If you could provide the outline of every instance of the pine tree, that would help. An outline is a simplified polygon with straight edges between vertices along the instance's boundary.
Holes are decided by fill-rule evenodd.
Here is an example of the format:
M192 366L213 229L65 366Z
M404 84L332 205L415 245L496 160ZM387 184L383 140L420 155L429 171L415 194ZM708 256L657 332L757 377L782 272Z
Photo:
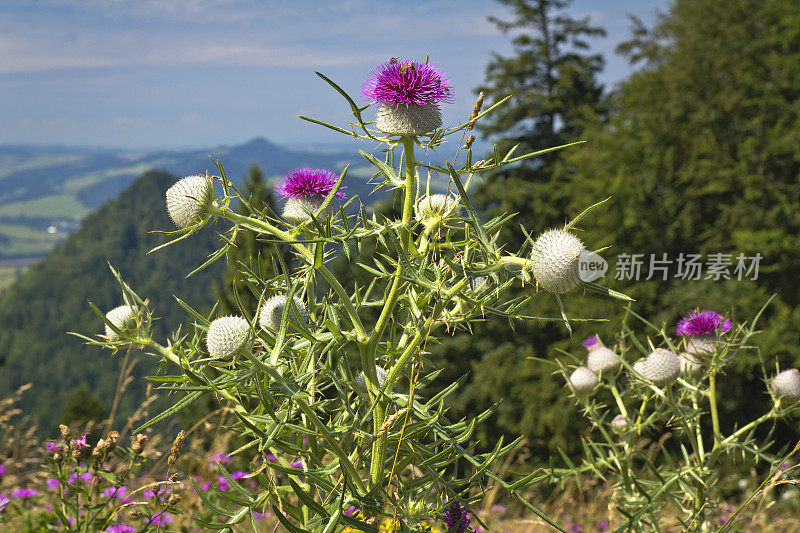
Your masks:
M519 153L541 150L581 140L585 122L604 120L606 113L602 87L596 77L605 64L603 58L589 50L588 39L605 35L605 31L592 25L590 19L575 20L562 11L571 3L564 0L499 0L515 10L512 21L491 20L503 31L523 31L513 39L515 54L509 57L495 56L487 67L487 82L481 89L489 103L514 95L487 121L478 121L479 131L496 141L502 154L517 143ZM568 437L577 431L575 419L564 419L570 405L561 381L551 375L552 368L532 359L550 357L554 342L568 348L565 328L559 324L531 321L508 323L495 319L475 329L474 336L458 335L430 351L445 368L442 382L448 382L470 371L471 378L460 399L463 413L485 408L505 396L493 420L496 425L481 436L481 442L491 447L503 432L525 434L534 444L534 453L549 455L556 446L576 450L577 441ZM570 180L570 169L562 164L565 151L555 151L530 160L502 172L491 173L472 195L487 217L505 213L517 213L516 220L534 236L545 229L559 225L582 210L567 210L571 196L564 186ZM536 316L560 317L558 307L552 298L536 297ZM510 250L520 249L527 239L517 225L517 230L502 235ZM571 315L584 316L581 295L567 297L565 302L573 307Z
M772 293L777 295L761 323L764 333L757 338L769 372L773 370L777 358L783 368L798 365L796 325L800 319L800 289L795 278L800 256L795 237L800 231L800 152L796 149L800 120L800 10L792 0L733 0L722 9L714 0L677 0L651 31L638 22L633 39L619 49L640 67L613 95L611 120L588 126L586 146L566 154L566 163L575 168L575 176L569 188L573 209L611 194L612 202L587 230L587 240L613 245L610 260L622 254L643 254L641 281L617 280L616 287L637 299L635 310L656 323L664 322L673 331L677 318L695 306L734 314L733 319L751 319ZM746 381L728 384L729 389L721 391L724 413L730 414L729 423L762 409L765 399L759 360L756 353L736 363L750 371ZM699 280L675 279L680 255L700 254L704 269ZM757 280L739 279L735 270L739 253L746 258L761 256ZM670 261L670 276L665 281L660 273L646 282L650 256L661 259L664 253ZM714 280L707 268L713 254L723 254L729 279ZM592 301L589 312L600 312Z

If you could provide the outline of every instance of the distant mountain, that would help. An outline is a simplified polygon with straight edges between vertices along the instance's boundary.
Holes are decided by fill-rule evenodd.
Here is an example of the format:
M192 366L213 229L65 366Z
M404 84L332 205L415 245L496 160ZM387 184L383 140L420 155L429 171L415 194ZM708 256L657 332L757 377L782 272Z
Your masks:
M277 178L293 168L308 166L323 167L338 171L351 164L348 182L348 192L360 195L367 204L382 196L366 197L373 188L365 183L370 174L365 171L366 163L355 149L348 151L333 149L296 150L283 148L263 138L258 138L241 145L223 146L207 149L170 151L139 151L64 147L0 146L0 283L5 269L29 263L42 256L75 229L82 218L118 194L138 176L149 169L160 169L182 176L194 173L219 173L209 156L220 159L229 178L238 185L252 164L260 164L267 178Z
M115 391L119 370L124 356L82 344L81 340L65 333L70 330L89 334L103 332L104 325L87 304L89 300L105 311L122 304L121 291L107 266L110 261L142 298L148 298L160 319L155 325L160 338L186 320L186 314L175 301L173 294L206 313L215 301L213 287L221 278L224 260L188 279L184 274L202 263L217 246L219 239L214 227L205 228L189 240L149 255L146 251L167 240L167 236L150 232L173 228L164 208L164 193L177 177L163 171L150 171L138 178L116 198L85 218L80 228L52 250L45 258L25 271L0 297L0 399L22 384L33 382L34 388L23 397L24 412L38 416L44 434L55 435L63 404L82 386L110 407ZM155 369L145 361L139 361L135 379L122 401L118 419L123 419L143 400L145 383L140 376Z

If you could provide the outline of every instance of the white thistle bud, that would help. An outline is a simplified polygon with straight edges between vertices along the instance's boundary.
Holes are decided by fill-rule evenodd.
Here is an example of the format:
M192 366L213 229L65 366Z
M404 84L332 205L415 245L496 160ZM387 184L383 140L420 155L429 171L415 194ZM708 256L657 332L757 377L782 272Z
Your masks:
M568 379L568 383L577 393L586 393L592 391L599 381L597 375L586 367L577 367Z
M268 328L278 332L280 328L282 316L287 303L287 295L283 294L279 294L272 297L265 301L259 313L259 325L263 328ZM308 312L305 303L298 297L294 295L293 300L303 322L308 322Z
M427 227L436 226L440 224L446 225L458 218L461 213L459 198L451 195L443 194L434 194L425 196L419 199L415 207L417 219Z
M680 374L684 376L688 376L693 374L697 372L701 369L701 362L698 357L694 354L687 351L680 354Z
M166 191L166 206L170 217L177 227L185 229L198 223L206 218L208 209L214 201L215 193L211 179L207 176L193 175L179 180Z
M359 392L366 393L367 391L367 385L365 373L362 370L354 380L354 386ZM378 387L382 389L388 379L388 373L382 368L376 365L376 372L378 380Z
M782 397L791 400L795 400L800 399L800 371L797 369L789 369L779 373L772 378L772 387L778 397Z
M137 309L128 305L123 305L115 308L108 312L106 315L107 320L113 324L119 331L125 331L134 327L136 323ZM106 324L105 327L105 336L110 340L115 340L119 337L114 330Z
M620 364L620 362L616 355L611 349L599 344L595 344L589 351L587 359L587 367L593 372L597 373L610 371L616 369Z
M209 326L206 339L209 354L213 357L218 359L227 358L244 352L250 350L252 340L249 323L243 318L236 316L224 316L213 321Z
M402 135L420 135L434 130L442 125L442 116L438 105L431 103L422 105L410 103L399 105L395 108L382 104L377 108L375 127L384 133Z
M710 354L715 351L718 341L718 337L712 334L710 335L691 335L686 337L686 353L695 355L702 354Z
M580 282L578 271L579 255L586 249L580 239L567 231L556 229L544 231L536 240L531 253L532 271L537 283L542 289L555 294L564 294L578 286Z
M325 197L320 196L310 197L294 196L287 199L283 211L283 218L288 222L296 225L311 220L309 213L316 213L325 201ZM333 202L326 209L317 216L318 219L323 220L332 216L335 212L333 208Z
M657 384L665 384L671 382L679 375L680 369L680 358L673 352L663 348L656 348L646 359L642 375L647 379Z
M629 425L629 422L627 418L621 414L619 414L614 417L610 423L612 430L621 433L627 430Z
M646 360L644 359L639 359L639 360L635 362L632 366L633 370L639 374L643 376L644 376L646 365Z

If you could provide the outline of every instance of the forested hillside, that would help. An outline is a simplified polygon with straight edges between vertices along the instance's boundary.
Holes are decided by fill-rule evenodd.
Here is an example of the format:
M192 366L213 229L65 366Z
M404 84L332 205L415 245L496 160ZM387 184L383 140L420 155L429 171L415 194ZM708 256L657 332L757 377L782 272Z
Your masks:
M172 225L164 207L164 192L177 178L163 171L151 171L141 176L116 198L85 218L80 229L17 279L0 297L0 398L24 383L32 382L35 387L23 397L24 412L37 416L45 433L52 434L60 420L64 406L72 395L82 396L81 385L109 409L115 390L123 354L113 356L95 347L85 345L67 331L91 334L102 332L103 324L88 305L89 300L105 311L121 304L121 291L108 267L109 261L136 291L150 300L160 320L154 326L163 334L185 321L185 313L173 299L174 294L199 309L209 309L215 300L213 285L219 278L223 265L219 263L187 280L185 274L205 260L218 238L212 226L193 236L191 245L174 246L146 256L148 250L166 241L167 236L149 233L153 230L172 230ZM144 358L139 358L135 379L123 399L119 414L124 415L141 402L146 384L140 377L151 371Z

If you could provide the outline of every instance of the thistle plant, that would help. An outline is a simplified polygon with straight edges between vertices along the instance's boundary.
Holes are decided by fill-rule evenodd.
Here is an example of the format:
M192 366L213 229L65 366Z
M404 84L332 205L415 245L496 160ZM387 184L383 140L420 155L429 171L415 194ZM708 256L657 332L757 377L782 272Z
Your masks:
M463 140L474 123L506 100L483 110L481 97L466 122L442 129L439 103L451 101L453 90L445 72L427 61L392 60L375 70L362 89L370 104L360 107L343 89L318 72L348 103L355 119L345 128L306 117L301 118L351 137L376 143L383 156L359 152L374 168L375 187L396 191L401 205L397 218L379 217L343 194L348 170L300 169L288 173L276 192L287 200L281 215L253 210L228 179L219 160L212 193L196 175L177 182L166 202L179 229L165 246L176 244L213 220L224 234L221 247L206 264L224 257L239 231L252 231L275 251L249 266L236 263L251 292L260 296L256 310L239 303L238 316L204 316L179 299L194 324L187 330L177 330L166 343L153 338L148 327L119 328L115 342L99 337L89 341L115 350L130 344L161 360L172 373L154 378L180 400L136 431L169 418L208 394L230 404L237 417L235 428L247 443L231 454L255 454L261 463L253 473L264 490L252 491L241 486L218 495L239 506L237 511L219 509L225 520L206 527L230 527L271 509L288 531L379 531L426 531L435 520L464 532L469 526L468 511L486 487L497 486L556 529L564 530L519 494L545 476L536 473L509 480L496 474L492 466L518 444L500 439L491 451L477 454L472 437L475 426L492 414L492 408L461 421L448 418L447 401L463 382L463 378L433 394L431 384L440 372L426 358L426 345L441 336L493 315L510 321L532 319L521 312L532 300L547 296L541 289L560 295L581 287L619 298L627 297L578 278L577 256L585 247L570 231L595 205L561 228L530 242L534 249L509 252L498 239L503 226L513 222L513 214L482 221L469 199L470 186L477 175L538 155L494 152L486 161L473 162L471 143ZM346 288L328 267L334 257L369 275L370 282ZM153 321L148 305L114 272L142 327ZM460 137L454 159L440 164L427 160L452 137ZM447 194L432 194L423 177L442 176L449 181ZM229 208L236 198L251 211L247 216ZM509 289L519 283L528 290L523 296L508 297ZM563 305L561 317L535 317L570 325ZM369 105L376 105L374 122L364 121ZM290 249L292 258L287 262L280 249ZM271 261L276 268L266 270L263 261ZM378 251L362 255L362 248Z
M759 490L773 482L780 466L800 448L800 444L773 441L771 429L779 419L800 415L800 371L793 369L772 372L752 341L762 309L750 323L736 323L714 311L692 311L680 321L674 335L670 335L667 328L656 326L628 309L612 350L618 357L619 366L610 372L603 371L594 386L581 389L574 384L576 372L589 370L579 366L570 376L570 368L562 362L557 363L576 401L591 425L591 431L584 436L585 456L580 464L551 470L552 477L560 479L592 473L612 480L616 496L611 503L618 519L613 525L616 531L658 530L675 527L683 531L713 531L718 527L711 519L723 496L722 491L715 489L726 461L733 456L744 467L763 474L765 480ZM732 363L749 351L757 353L761 361L765 395L752 399L763 404L764 414L750 421L738 421L734 427L722 430L718 413L718 381L732 371ZM729 530L751 497L742 499L742 504L719 530ZM598 343L597 337L587 340L590 348ZM691 371L686 371L685 361L691 361ZM644 328L645 337L635 332Z

